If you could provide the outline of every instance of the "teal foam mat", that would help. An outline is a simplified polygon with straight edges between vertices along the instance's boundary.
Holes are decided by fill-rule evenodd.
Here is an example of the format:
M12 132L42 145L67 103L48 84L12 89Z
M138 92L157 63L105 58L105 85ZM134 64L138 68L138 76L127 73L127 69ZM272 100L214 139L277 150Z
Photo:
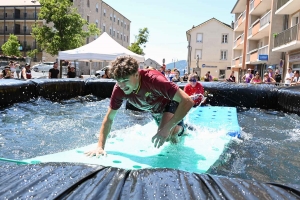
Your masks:
M186 136L181 137L179 144L173 145L167 142L159 149L155 148L151 141L151 139L156 132L157 127L154 121L143 126L137 125L111 133L107 141L105 149L109 156L97 158L96 157L88 158L83 153L96 147L97 143L67 151L46 155L24 160L26 162L40 161L41 162L71 162L93 164L97 164L105 166L110 166L128 169L157 168L169 168L178 169L191 172L202 173L206 172L218 159L225 147L230 141L232 137L228 135L229 131L236 131L240 128L234 126L238 125L237 118L235 108L221 107L198 107L191 110L186 119L186 122L193 125L194 129L189 131ZM218 120L214 121L207 116L212 114L218 116ZM230 120L228 120L229 110L231 113ZM225 122L230 124L225 126ZM222 117L217 115L226 115ZM202 113L206 113L204 116Z

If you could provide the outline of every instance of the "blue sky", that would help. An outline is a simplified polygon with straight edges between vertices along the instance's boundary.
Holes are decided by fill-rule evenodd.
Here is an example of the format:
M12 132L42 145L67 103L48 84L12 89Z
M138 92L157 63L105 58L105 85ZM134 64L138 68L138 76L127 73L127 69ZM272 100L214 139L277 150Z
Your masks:
M172 59L185 60L187 59L187 46L186 31L190 29L194 25L198 25L214 17L223 22L229 24L234 20L234 16L230 13L237 0L186 0L184 1L174 0L106 0L104 1L131 21L131 30L130 41L134 43L135 36L140 28L148 27L149 31L149 39L144 50L146 59L151 58L157 61L158 63L162 63L162 59L165 58L167 63L172 62Z

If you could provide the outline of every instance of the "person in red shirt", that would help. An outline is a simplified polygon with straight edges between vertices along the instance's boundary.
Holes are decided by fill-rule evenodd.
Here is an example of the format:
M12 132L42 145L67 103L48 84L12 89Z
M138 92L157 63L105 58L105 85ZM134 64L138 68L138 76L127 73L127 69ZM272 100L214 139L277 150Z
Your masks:
M201 83L197 82L197 74L190 74L188 78L188 82L185 86L184 88L184 92L192 98L194 102L194 107L198 106L201 102L203 97L204 91L204 89ZM201 94L203 95L198 95Z
M158 125L158 129L156 133L152 138L152 143L158 148L163 145L165 141L169 140L174 143L178 142L178 135L180 136L184 131L183 119L194 104L193 100L173 82L169 82L163 74L156 70L139 70L139 64L134 58L127 56L120 56L112 64L110 70L112 76L117 82L113 90L110 100L110 104L107 112L100 129L98 144L96 148L90 151L86 152L86 156L92 156L107 155L104 150L106 139L110 131L115 117L124 100L126 100L135 107L142 110L149 111Z

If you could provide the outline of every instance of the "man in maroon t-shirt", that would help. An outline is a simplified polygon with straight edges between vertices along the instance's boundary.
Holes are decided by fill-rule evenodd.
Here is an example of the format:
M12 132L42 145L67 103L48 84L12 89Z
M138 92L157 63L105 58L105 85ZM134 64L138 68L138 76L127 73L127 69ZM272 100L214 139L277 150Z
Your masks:
M172 143L178 142L178 135L182 135L184 131L184 126L182 120L194 104L193 100L173 82L169 82L161 72L154 70L138 70L139 66L136 60L131 57L123 56L117 58L112 64L110 71L112 75L117 82L113 90L108 110L100 129L100 134L97 148L85 153L89 156L107 155L104 150L106 139L111 129L113 121L118 109L121 107L123 100L126 100L139 109L151 112L153 117L158 125L157 133L152 137L152 141L157 148L163 145L166 140L171 140Z

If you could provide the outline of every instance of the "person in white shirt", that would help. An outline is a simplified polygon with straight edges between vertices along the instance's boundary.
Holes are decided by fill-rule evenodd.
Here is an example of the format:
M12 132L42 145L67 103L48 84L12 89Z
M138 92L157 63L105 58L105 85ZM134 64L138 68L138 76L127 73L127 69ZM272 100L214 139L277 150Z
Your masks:
M292 72L292 69L290 68L289 67L285 77L285 86L290 86L291 83L293 79L294 75Z
M171 82L173 77L175 76L172 74L171 73L171 69L169 69L165 71L165 76L167 79L167 80Z

